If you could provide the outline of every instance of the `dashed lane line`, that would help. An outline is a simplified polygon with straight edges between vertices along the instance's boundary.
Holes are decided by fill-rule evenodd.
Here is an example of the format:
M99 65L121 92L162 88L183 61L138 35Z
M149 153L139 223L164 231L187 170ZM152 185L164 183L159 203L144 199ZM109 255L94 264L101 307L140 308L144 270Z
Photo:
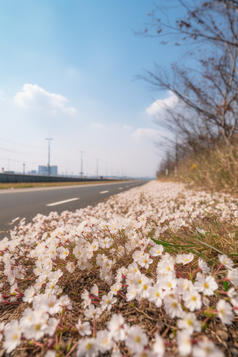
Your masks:
M61 201L60 201L48 204L45 206L54 206L66 203L77 200L79 200L79 198L72 198L67 200Z

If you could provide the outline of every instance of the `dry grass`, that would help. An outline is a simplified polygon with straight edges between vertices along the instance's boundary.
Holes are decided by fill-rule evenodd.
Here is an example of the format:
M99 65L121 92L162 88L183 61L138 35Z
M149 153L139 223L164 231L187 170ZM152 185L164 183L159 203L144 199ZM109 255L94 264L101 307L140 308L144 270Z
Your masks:
M192 188L201 188L205 190L228 192L234 194L238 193L238 144L234 144L230 146L217 146L210 150L205 150L197 155L191 154L184 160L180 161L178 167L178 174L176 180L172 169L169 176L160 175L159 180L167 180L180 181L184 183L188 183Z

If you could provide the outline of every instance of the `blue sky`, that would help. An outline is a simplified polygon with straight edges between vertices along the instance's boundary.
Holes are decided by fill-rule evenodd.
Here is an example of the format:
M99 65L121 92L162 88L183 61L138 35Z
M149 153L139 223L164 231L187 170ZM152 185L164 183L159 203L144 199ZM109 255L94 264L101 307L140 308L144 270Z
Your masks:
M51 163L57 165L60 173L80 173L80 150L84 150L84 174L95 175L97 157L99 161L99 175L105 175L107 162L107 174L117 175L122 173L131 176L154 176L162 153L153 145L163 131L153 121L153 108L159 111L163 101L155 102L167 97L174 101L170 94L150 91L146 83L135 79L138 74L142 74L144 69L153 69L154 62L166 66L176 60L179 50L160 45L158 39L136 36L134 32L144 28L144 24L150 20L147 15L154 7L154 1L134 0L127 1L99 0L80 1L44 0L39 1L25 0L0 3L0 116L1 120L0 143L0 166L8 170L22 171L22 163L26 162L26 171L36 169L40 165L47 165L47 146L46 137L53 137Z

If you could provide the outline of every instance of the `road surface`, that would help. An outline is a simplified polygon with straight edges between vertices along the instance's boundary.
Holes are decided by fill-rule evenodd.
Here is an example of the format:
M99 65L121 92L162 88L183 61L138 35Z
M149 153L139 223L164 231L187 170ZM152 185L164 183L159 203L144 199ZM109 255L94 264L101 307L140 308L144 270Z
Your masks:
M115 183L110 183L101 185L97 184L92 184L84 186L51 187L7 190L0 190L0 239L10 235L5 233L12 228L11 221L17 217L26 218L26 222L29 223L38 213L47 215L52 211L57 211L59 214L65 210L74 211L80 208L84 208L89 205L94 206L100 202L111 196L130 189L131 188L142 185L148 181L143 180L137 180L139 181L134 181Z

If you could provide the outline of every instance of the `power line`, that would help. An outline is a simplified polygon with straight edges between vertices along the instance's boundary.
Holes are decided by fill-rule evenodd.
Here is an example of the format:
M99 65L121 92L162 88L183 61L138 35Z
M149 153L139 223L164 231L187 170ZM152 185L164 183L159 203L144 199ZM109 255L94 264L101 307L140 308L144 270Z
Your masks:
M25 146L33 148L34 146L28 144L24 144L20 143L10 140L3 138L0 137L0 140L11 143L17 145L21 146ZM34 147L43 149L45 147L43 146L36 146Z

